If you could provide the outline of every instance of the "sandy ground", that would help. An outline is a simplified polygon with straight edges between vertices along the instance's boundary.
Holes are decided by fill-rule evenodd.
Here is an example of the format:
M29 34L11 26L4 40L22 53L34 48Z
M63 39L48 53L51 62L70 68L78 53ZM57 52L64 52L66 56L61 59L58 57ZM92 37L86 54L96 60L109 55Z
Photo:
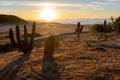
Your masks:
M36 23L36 32L37 32L43 35L44 36L51 34L49 33L56 34L65 33L67 30L67 32L71 32L75 27L76 29L76 25L74 24L44 24ZM15 26L17 25L13 24L15 25L12 24L10 25L0 25L0 32L8 32L11 27L15 32ZM26 24L28 31L30 31L32 26L32 24ZM24 23L23 25L18 25L20 26L20 30L22 31L24 27L23 28Z
M88 44L88 40L93 40L97 41L97 37L92 35L92 34L85 29L83 32L84 33L81 33L79 41L77 39L76 34L64 35L60 36L59 39L59 45L56 45L56 50L54 54L54 58L50 61L50 64L54 64L54 66L52 68L45 72L42 71L44 67L43 65L44 63L43 57L44 51L44 47L38 48L34 48L34 49L31 54L23 55L17 51L0 54L0 80L120 80L120 48L111 47L103 46L96 46L98 45L93 46ZM120 37L119 37L116 39L113 40L116 41L120 42Z
M36 32L42 35L42 36L57 35L64 33L66 33L73 32L76 27L76 25L74 24L44 24L36 23ZM8 36L9 29L12 28L14 32L15 30L15 26L17 25L13 24L15 25L11 24L12 25L6 24L8 25L0 25L0 33L3 33L1 34L0 35L0 42L6 42L10 40L6 38L4 38L4 36ZM32 24L26 24L28 32L31 32ZM24 27L23 28L24 23L23 25L19 25L21 32L24 33L22 32Z
M74 32L75 31L76 25L74 24L44 24L36 23L36 32L42 35L42 37L52 35L59 35L60 34ZM15 30L15 25L16 27L15 23L13 26L13 24L9 25L8 24L6 25L0 25L0 33L4 33L2 34L0 34L0 42L7 42L10 40L8 38L4 38L4 36L8 36L9 29L12 28L14 32ZM28 32L31 32L32 24L26 24ZM23 24L19 25L20 27L21 32L24 33L22 32L24 27L22 26L25 24L21 25ZM84 26L85 30L89 30L88 29L87 27L91 27L88 25L86 25Z

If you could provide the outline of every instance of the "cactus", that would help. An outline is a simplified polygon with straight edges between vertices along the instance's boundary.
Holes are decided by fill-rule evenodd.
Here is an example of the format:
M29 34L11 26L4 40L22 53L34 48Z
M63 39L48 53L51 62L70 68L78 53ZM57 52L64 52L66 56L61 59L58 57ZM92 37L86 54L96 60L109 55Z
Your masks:
M114 18L112 16L111 19L112 23L114 23Z
M77 34L78 39L79 39L80 33L81 33L83 29L83 25L80 25L80 22L77 23L77 29L76 27L75 31Z
M104 20L104 27L106 27L106 20Z
M32 35L29 43L29 40L28 42L27 33L27 29L25 24L24 27L24 40L21 39L20 34L19 26L17 24L16 27L16 36L17 42L15 41L14 36L13 30L10 28L9 33L10 40L13 46L18 48L19 53L20 52L23 52L25 54L26 53L30 53L32 51L33 47L33 42L35 31L36 24L34 21L32 28Z
M107 29L106 24L106 20L104 20L104 27L103 31L106 32Z
M55 50L55 37L54 36L50 36L45 43L44 54L44 58L52 58L53 56L53 54Z

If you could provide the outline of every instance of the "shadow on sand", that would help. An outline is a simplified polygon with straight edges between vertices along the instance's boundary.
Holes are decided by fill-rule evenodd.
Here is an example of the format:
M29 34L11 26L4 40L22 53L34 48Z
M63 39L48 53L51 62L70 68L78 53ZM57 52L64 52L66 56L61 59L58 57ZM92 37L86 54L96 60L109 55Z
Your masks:
M43 80L61 80L61 75L59 71L58 70L57 64L56 63L53 57L49 57L51 58L43 58L42 70L42 74L41 72L40 76L42 79Z
M13 80L22 66L24 62L25 61L29 60L30 54L31 53L27 54L23 54L21 57L7 65L7 66L0 70L0 80Z

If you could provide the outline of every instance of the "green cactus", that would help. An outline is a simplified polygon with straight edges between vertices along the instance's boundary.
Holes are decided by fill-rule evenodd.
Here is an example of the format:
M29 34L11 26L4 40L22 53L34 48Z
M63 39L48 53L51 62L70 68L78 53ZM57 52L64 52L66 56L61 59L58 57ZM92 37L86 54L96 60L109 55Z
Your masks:
M103 31L106 32L107 29L106 24L106 20L104 20L104 27Z
M106 20L104 20L104 27L106 27Z
M83 25L80 24L80 22L77 23L77 29L76 27L75 31L77 34L78 40L80 36L80 32L81 33L83 29Z
M10 40L14 47L17 47L19 52L23 52L25 54L26 53L30 53L32 51L33 47L33 42L35 31L36 24L34 21L32 28L32 35L29 43L29 40L28 42L27 33L27 29L25 24L24 27L24 40L21 39L20 34L19 26L17 24L16 27L16 36L17 42L15 41L14 36L13 30L10 28L9 33Z
M114 17L111 17L111 18L112 23L116 22L114 21Z
M56 40L55 42L55 36L50 36L45 43L44 54L44 58L52 58L53 56L53 54L55 50L55 44Z

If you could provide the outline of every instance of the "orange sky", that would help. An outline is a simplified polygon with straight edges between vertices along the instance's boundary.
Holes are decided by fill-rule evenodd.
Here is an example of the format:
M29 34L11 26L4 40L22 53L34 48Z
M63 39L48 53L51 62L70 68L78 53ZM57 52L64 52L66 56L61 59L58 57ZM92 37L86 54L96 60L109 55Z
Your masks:
M43 20L40 17L41 11L44 7L48 6L54 9L57 14L57 18L55 19L82 19L86 18L90 19L101 18L110 18L111 16L116 17L120 16L120 0L50 0L52 1L46 0L38 0L40 1L28 0L30 1L26 0L22 1L18 0L14 0L8 1L10 0L6 0L4 1L0 1L0 13L3 14L10 14L18 16L24 19L31 20Z

